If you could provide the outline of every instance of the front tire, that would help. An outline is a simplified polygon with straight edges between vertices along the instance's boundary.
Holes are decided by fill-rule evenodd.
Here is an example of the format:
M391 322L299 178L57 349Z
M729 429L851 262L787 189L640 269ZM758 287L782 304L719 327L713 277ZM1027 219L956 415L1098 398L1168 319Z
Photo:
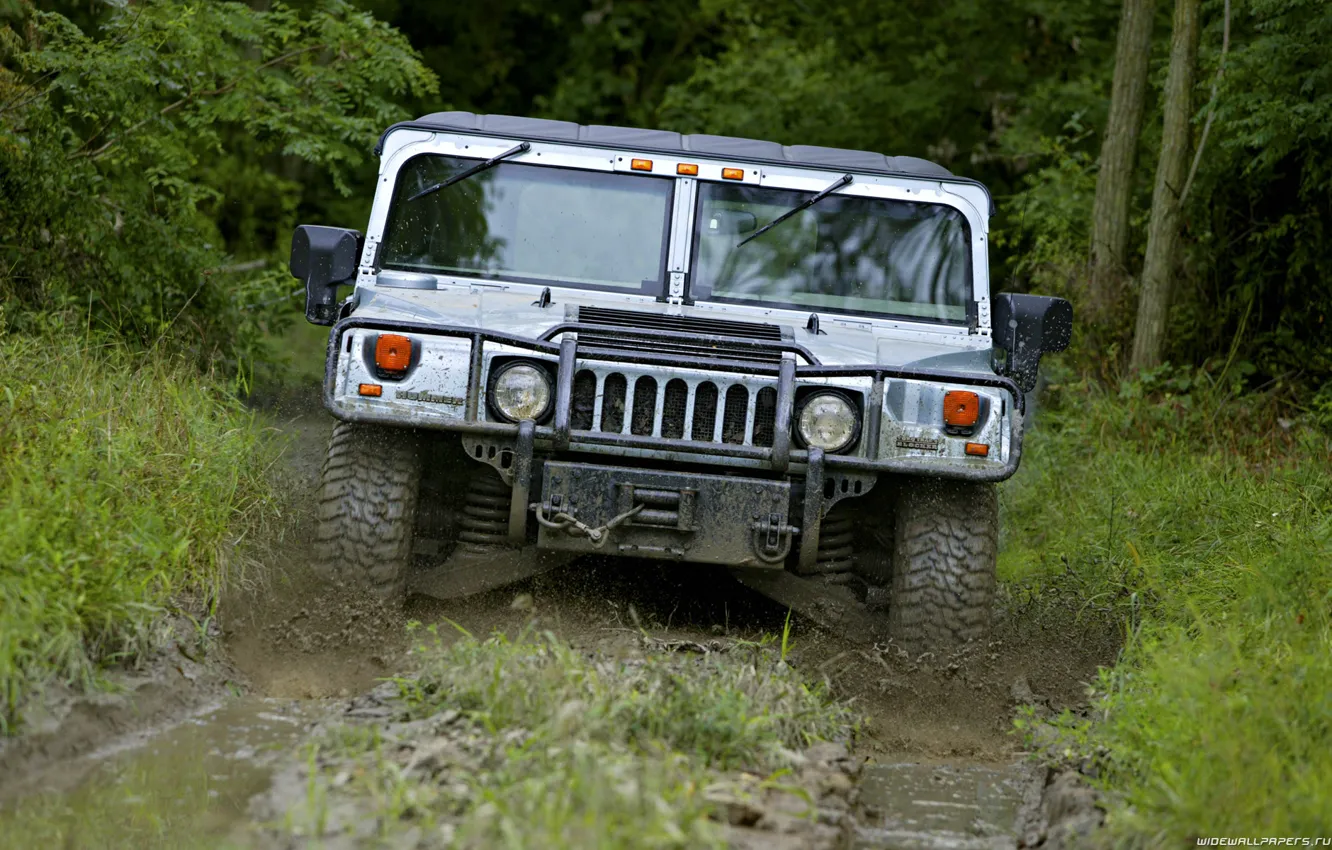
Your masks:
M947 650L969 641L982 639L988 634L996 586L995 572L998 546L998 497L994 485L928 479L901 491L897 497L889 612L889 634L901 646L915 652Z
M412 558L413 536L421 474L418 442L410 432L339 421L332 431L319 490L315 553L317 570L329 578L364 585L381 598L393 602L405 596L405 581Z

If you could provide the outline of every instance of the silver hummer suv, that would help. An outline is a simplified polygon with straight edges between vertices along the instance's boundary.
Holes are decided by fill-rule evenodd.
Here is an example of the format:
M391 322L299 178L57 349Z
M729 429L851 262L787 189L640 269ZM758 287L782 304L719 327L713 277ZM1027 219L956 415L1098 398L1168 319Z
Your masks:
M381 136L378 186L366 232L302 225L293 237L291 271L305 282L308 321L331 326L323 399L336 419L319 493L317 559L333 575L366 582L387 598L414 592L446 598L491 589L591 553L726 565L741 581L845 635L928 651L984 635L996 587L997 503L993 484L1014 474L1021 455L1026 392L1034 386L1041 354L1067 346L1073 314L1063 299L991 292L986 264L991 200L985 187L920 158L742 139L448 111L392 126ZM337 286L355 286L340 302Z

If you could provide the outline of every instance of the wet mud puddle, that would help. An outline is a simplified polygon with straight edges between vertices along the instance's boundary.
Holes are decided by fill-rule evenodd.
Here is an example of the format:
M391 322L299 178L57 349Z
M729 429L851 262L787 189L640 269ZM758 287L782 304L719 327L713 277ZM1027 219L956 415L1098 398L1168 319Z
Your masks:
M1021 766L986 766L911 764L878 764L865 767L861 781L855 850L994 850L1017 847L1017 820L1032 779Z
M135 848L139 849L247 847L248 800L268 788L275 759L293 748L322 713L322 703L242 697L209 709L165 730L134 737L56 771L34 777L18 796L0 802L0 843L5 847Z

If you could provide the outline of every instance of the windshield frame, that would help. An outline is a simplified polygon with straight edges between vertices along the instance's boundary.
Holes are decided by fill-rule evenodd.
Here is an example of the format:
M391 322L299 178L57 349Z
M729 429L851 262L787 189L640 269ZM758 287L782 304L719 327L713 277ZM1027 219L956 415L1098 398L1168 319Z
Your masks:
M702 228L704 208L702 186L707 183L790 193L790 208L794 208L817 194L824 187L813 187L786 185L787 181L765 180L757 184L727 184L722 181L701 181L694 202L690 224L692 242L685 303L703 303L730 304L752 308L787 310L813 314L821 313L859 317L892 322L907 322L951 329L975 327L978 301L976 266L977 242L971 215L950 197L944 196L929 199L896 197L876 190L876 180L854 173L854 181L830 194L825 200L848 198L945 207L959 214L963 230L963 241L967 255L964 262L967 295L963 303L964 315L958 319L939 318L917 314L804 304L759 298L742 298L714 295L710 288L702 286L698 276L704 241ZM819 203L799 213L818 211ZM732 250L743 250L738 244ZM775 234L781 227L769 231ZM767 222L759 221L760 228ZM793 224L788 220L782 226Z
M480 280L613 293L629 296L645 296L663 300L669 276L668 268L679 184L672 176L525 161L521 156L496 163L487 173L497 174L508 166L523 166L550 171L569 171L616 176L626 180L633 179L661 181L669 187L665 200L655 280L643 280L637 288L600 284L550 277L540 278L504 271L439 269L402 263L384 263L382 251L377 256L375 271L387 269L466 280ZM440 157L466 161L484 162L489 156L466 152L427 149L414 152L403 160L394 172L393 181L387 192L388 204L380 234L379 246L384 246L402 209L410 204L428 202L430 195L417 200L398 199L400 180L412 163L422 158ZM474 175L459 183L465 183L483 175ZM440 191L446 192L460 184L455 184Z

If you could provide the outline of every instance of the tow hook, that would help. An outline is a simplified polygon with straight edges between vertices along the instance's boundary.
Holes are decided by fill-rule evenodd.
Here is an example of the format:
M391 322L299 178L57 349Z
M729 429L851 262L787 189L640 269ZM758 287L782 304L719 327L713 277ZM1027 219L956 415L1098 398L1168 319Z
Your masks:
M785 523L781 514L771 513L767 517L754 521L751 526L753 531L752 544L755 553L763 562L774 564L784 561L791 549L794 535L801 533L799 528Z

